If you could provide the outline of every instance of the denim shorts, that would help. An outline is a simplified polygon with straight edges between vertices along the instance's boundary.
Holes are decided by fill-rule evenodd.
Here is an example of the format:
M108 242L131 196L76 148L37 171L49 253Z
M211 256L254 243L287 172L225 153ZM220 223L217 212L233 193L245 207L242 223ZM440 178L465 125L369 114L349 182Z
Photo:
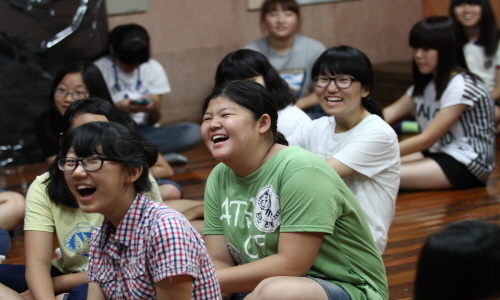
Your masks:
M321 285L321 286L325 291L329 300L351 300L350 296L340 287L337 285L331 282L316 278L308 276L302 276L305 278L309 278L315 281ZM241 300L245 298L248 294L249 293L241 293L239 294L233 294L231 300Z
M180 192L181 196L180 198L183 199L184 193L184 192L180 184L172 180L164 178L158 178L160 179L156 179L158 185L170 184L175 186Z

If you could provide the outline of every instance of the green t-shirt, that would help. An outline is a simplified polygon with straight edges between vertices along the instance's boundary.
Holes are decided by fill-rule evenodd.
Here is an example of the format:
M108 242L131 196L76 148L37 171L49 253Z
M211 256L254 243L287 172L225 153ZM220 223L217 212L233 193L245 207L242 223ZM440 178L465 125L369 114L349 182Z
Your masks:
M351 299L388 299L387 282L384 265L375 245L366 220L357 200L335 171L324 161L297 146L293 146L280 151L276 154L254 173L245 177L239 177L224 164L217 165L208 178L205 194L205 227L204 234L220 234L224 235L230 252L239 264L248 263L278 253L279 232L321 232L325 234L321 247L312 267L307 275L333 282L341 287L350 295Z

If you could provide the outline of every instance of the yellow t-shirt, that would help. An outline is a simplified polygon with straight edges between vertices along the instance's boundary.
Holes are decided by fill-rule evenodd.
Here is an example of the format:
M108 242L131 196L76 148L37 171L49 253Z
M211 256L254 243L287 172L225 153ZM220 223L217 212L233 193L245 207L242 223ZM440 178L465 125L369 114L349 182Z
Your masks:
M47 185L43 183L49 176L48 172L37 177L30 186L26 198L26 206L24 230L30 230L56 233L62 255L62 259L54 259L52 263L57 268L65 274L86 271L88 263L88 254L90 247L91 235L94 229L102 224L103 219L103 215L96 213L85 213L78 208L73 208L57 204L50 200L46 191ZM162 202L158 186L154 178L150 173L149 177L152 187L150 192L145 193L147 197L157 202Z

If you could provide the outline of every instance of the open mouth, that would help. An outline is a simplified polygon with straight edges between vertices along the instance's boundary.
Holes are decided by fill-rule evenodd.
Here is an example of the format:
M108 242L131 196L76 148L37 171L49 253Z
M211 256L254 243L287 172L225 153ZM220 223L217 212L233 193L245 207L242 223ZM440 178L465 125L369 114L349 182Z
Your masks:
M77 188L78 192L81 197L85 197L93 195L96 191L96 188L89 186L78 186Z
M214 135L212 138L212 142L213 140L214 144L222 143L228 140L229 138L229 137L225 135L220 134L218 135Z

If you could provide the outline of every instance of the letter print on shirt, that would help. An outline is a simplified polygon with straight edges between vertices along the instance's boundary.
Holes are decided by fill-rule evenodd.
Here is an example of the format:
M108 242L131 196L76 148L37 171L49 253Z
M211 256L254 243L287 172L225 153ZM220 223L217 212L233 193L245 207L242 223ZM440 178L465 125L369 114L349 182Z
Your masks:
M281 223L281 210L280 205L279 198L276 194L272 186L267 186L259 190L255 199L254 212L254 223L256 228L263 232L269 233L273 232L278 228Z

